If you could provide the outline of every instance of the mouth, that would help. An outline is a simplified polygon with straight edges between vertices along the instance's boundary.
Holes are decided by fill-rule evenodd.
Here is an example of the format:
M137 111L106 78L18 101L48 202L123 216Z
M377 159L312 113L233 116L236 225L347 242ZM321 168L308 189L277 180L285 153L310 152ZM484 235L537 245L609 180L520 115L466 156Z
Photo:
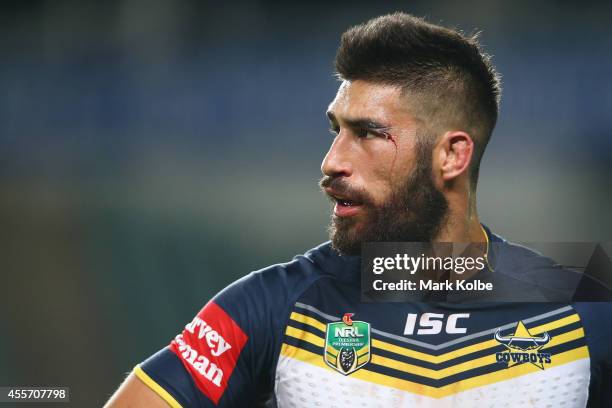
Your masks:
M338 193L333 190L329 188L324 189L330 198L335 204L334 209L334 215L342 218L346 217L350 217L358 214L363 208L363 203L343 194Z

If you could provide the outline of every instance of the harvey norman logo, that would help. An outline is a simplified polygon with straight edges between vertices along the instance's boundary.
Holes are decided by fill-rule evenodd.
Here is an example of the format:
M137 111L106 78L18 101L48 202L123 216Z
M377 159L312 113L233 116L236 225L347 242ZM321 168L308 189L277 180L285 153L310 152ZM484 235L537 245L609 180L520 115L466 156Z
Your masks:
M184 333L176 336L175 340L183 358L196 370L205 378L220 388L223 375L223 370L213 363L205 355L198 353L199 352L184 341ZM200 340L200 344L208 346L209 351L211 356L216 357L220 356L232 347L221 335L202 319L196 316L193 320L185 326L185 332L193 334L196 339Z
M237 323L220 307L213 302L209 302L185 328L182 333L177 335L171 344L171 350L175 352L183 362L198 388L214 402L217 403L223 394L243 348L248 338Z
M187 331L193 334L197 334L197 339L205 339L206 342L211 351L212 356L218 357L219 356L232 347L222 336L203 320L196 316L192 322L188 323L185 327Z
M203 377L214 384L215 386L220 387L223 376L223 372L217 365L213 363L204 355L198 353L198 351L185 342L183 335L181 333L175 337L175 341L178 346L178 349L182 356L185 362L189 364Z

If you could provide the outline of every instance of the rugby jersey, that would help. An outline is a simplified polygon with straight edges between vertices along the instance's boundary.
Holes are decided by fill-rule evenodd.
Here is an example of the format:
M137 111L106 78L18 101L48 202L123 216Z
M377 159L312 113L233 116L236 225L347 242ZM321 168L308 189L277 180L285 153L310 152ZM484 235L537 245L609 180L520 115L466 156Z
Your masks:
M461 304L439 302L377 303L361 301L359 257L339 256L326 242L289 262L251 273L228 287L207 303L191 322L164 348L135 368L135 374L173 407L406 407L612 407L612 304L604 302L556 303L543 302L533 303L494 302ZM489 240L498 244L493 260L496 271L503 271L507 264L528 271L548 263L536 253L505 241L487 230Z

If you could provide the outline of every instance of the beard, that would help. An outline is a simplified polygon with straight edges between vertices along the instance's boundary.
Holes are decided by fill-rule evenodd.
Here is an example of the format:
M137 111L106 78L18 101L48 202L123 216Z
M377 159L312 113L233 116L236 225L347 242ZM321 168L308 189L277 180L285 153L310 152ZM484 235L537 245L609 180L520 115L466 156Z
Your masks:
M365 219L358 220L354 217L341 218L333 215L328 228L333 249L341 255L361 255L361 242L431 242L446 223L448 212L448 201L441 191L435 186L432 170L432 146L420 141L417 146L417 165L415 170L403 184L393 189L387 202L377 206L366 190L351 187L345 179L326 176L320 182L321 187L329 187L355 198L363 205ZM356 225L362 223L361 228Z

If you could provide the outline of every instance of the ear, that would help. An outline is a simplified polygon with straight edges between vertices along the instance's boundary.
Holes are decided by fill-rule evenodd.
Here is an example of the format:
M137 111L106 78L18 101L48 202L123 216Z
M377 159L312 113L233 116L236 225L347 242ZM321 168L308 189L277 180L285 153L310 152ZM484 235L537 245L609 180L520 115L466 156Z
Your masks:
M471 161L474 150L474 143L470 135L463 131L447 131L440 139L437 145L437 153L436 158L440 176L444 182L451 181L467 171Z

